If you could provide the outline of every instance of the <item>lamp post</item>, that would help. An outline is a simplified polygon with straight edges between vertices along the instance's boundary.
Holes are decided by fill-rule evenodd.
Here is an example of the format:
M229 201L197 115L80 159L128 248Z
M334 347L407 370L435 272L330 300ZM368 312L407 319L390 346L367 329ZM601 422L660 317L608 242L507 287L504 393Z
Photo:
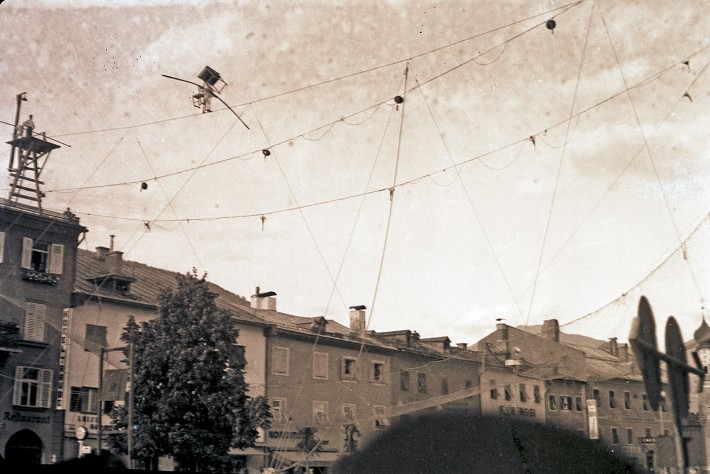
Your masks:
M129 393L128 410L127 444L129 469L132 469L132 464L133 426L133 401L134 367L134 344L129 342L129 345L115 348L100 348L99 370L98 391L98 417L97 440L97 451L100 456L102 452L103 438L103 408L104 396L103 392L104 378L104 358L106 353L111 352L128 350L129 354L129 378L131 385Z

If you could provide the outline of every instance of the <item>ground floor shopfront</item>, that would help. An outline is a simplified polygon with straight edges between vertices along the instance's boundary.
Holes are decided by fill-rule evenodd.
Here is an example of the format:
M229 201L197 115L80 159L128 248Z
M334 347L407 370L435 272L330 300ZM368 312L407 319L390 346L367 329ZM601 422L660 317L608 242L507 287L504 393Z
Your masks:
M60 436L55 433L58 424L55 418L59 415L53 411L32 411L13 408L3 410L0 422L0 449L5 460L23 464L48 464L58 462L62 458Z

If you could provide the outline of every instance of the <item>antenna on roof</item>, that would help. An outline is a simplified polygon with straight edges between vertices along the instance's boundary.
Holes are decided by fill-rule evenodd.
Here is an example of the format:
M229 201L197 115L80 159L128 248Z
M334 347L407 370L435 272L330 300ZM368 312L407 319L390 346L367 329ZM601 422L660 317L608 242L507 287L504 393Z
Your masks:
M204 82L200 84L183 79L163 74L160 74L164 77L183 82L195 85L198 89L197 93L192 95L193 106L201 108L203 113L211 112L211 98L215 97L227 107L240 121L248 130L249 128L246 124L230 106L218 95L228 84L224 81L219 73L206 65L197 77Z

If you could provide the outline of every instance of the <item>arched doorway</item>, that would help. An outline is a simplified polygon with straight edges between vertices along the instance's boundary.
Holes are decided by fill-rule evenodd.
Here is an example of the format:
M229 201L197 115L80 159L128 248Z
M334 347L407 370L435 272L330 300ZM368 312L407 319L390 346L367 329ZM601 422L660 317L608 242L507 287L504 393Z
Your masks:
M34 432L28 429L24 429L11 436L7 442L5 450L5 459L10 462L21 464L40 464L42 460L42 441Z

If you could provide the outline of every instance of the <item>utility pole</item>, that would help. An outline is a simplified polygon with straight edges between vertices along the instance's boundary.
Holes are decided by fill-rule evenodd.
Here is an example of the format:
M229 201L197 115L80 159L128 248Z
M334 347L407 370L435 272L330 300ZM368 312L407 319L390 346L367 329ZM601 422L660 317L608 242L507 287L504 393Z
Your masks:
M100 348L98 391L98 416L97 439L97 451L100 456L103 448L103 421L102 423L104 397L103 393L104 377L104 362L105 354L109 352L122 351L128 349L129 355L129 373L130 387L128 405L128 420L127 437L128 453L129 469L132 469L132 464L133 426L134 411L133 407L134 371L134 344L132 342L127 346L120 347L105 349L107 348ZM109 434L115 434L118 433L114 431Z
M129 351L130 383L128 415L127 440L128 468L133 470L133 460L132 456L133 444L134 418L134 344L132 341L129 345Z
M26 92L22 92L16 96L17 102L16 112L13 131L13 141L20 138L21 133L18 133L19 120L20 114L21 105L22 101L27 101ZM8 172L13 170L16 147L14 144L12 146L10 159L8 168Z

